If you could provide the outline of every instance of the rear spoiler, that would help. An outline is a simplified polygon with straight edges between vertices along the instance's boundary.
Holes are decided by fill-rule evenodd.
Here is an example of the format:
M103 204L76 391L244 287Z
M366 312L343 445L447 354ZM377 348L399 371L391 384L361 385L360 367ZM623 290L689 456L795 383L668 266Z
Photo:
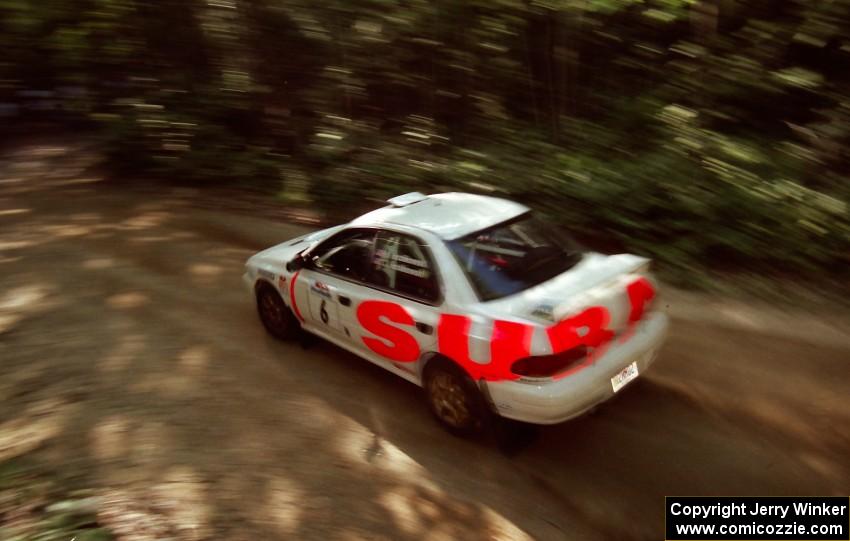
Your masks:
M426 200L429 197L419 192L412 192L394 197L386 201L393 207L403 207Z

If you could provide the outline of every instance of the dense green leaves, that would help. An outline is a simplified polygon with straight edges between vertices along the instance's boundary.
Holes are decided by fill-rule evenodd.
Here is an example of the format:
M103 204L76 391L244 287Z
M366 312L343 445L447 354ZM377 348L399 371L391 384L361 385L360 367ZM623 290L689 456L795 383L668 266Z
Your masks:
M540 208L587 240L650 254L674 269L756 268L760 271L801 273L830 268L846 273L850 243L848 144L850 129L850 2L689 0L331 0L201 0L148 3L137 0L0 0L0 104L0 111L22 122L35 114L46 91L75 126L83 119L96 127L115 168L196 182L249 181L263 184L289 201L308 199L340 220L401 191L456 189L506 194Z

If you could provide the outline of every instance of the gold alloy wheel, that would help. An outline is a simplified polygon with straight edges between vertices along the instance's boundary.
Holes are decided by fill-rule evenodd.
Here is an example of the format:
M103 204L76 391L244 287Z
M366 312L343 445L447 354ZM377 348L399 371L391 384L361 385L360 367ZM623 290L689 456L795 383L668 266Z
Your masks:
M439 372L431 378L429 385L429 396L435 411L441 420L454 427L460 428L468 424L471 418L467 403L465 391L453 375L445 372Z

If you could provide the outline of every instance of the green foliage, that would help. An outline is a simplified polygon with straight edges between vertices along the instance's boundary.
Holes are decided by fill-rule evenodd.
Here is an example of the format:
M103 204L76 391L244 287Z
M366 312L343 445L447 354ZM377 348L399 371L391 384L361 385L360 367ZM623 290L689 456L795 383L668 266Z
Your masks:
M337 222L402 191L458 189L503 194L539 208L589 242L653 255L675 274L747 268L761 272L817 275L827 269L845 277L850 249L850 158L850 6L849 2L670 0L434 0L336 0L328 2L281 0L146 3L135 0L0 0L0 102L27 104L20 91L54 90L70 119L93 122L116 169L190 182L253 182L290 201L308 198Z
M93 508L95 500L87 493L70 491L61 487L47 472L24 459L14 459L0 462L0 538L10 541L66 541L73 539L80 541L109 541L114 537L105 529L98 526Z

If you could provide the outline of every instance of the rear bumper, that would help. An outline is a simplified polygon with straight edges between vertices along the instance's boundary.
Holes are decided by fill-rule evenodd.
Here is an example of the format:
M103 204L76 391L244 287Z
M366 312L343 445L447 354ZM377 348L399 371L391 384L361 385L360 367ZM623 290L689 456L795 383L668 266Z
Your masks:
M611 378L633 362L637 362L639 378L643 375L656 358L658 350L666 335L669 323L667 315L661 312L654 312L649 314L634 330L627 340L620 342L615 339L604 354L589 366L560 380L541 382L499 381L486 383L486 388L496 412L505 417L536 424L556 424L580 415L614 396Z

